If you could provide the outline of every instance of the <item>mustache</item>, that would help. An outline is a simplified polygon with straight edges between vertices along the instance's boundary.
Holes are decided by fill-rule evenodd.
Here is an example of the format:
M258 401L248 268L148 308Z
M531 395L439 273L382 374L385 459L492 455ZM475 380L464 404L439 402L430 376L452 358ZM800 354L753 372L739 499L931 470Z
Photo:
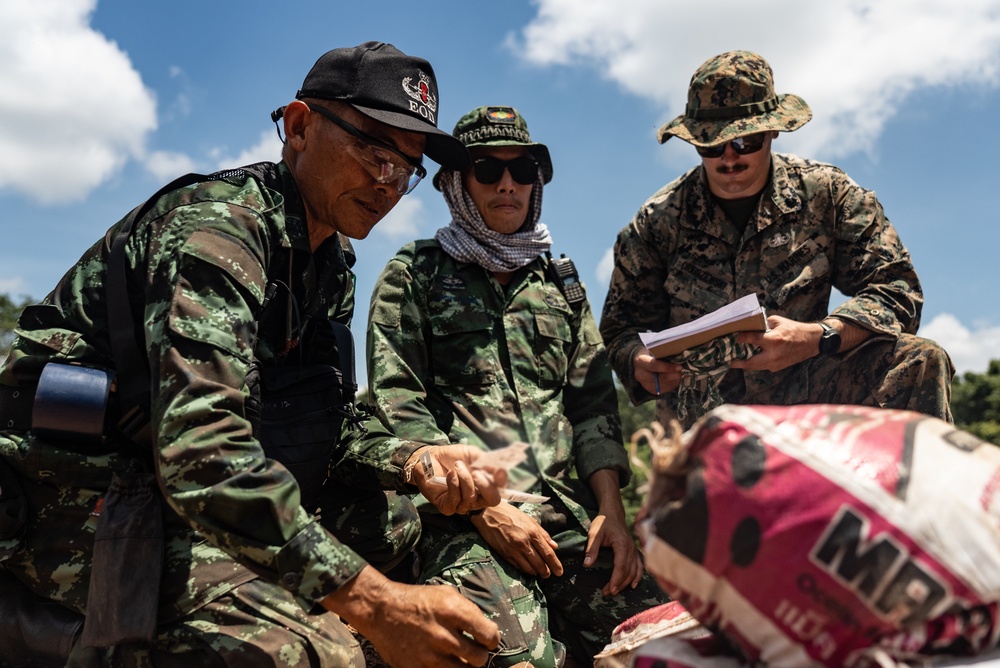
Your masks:
M720 165L716 167L717 173L724 174L736 173L747 170L748 166L744 164L737 164L730 166Z

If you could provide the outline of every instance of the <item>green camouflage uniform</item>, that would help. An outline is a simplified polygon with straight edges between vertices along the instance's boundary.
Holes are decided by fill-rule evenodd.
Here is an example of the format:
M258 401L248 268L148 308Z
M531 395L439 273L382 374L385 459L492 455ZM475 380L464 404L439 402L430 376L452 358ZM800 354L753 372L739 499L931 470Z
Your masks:
M367 563L346 541L387 561L418 539L419 527L410 502L400 503L377 489L403 489L400 466L417 446L394 439L374 416L364 424L368 431L344 431L333 457L336 465L319 504L331 518L326 529L300 505L297 483L285 468L266 459L244 413L247 369L255 356L265 365L282 363L286 319L257 321L268 277L284 278L297 300L300 320L330 317L349 325L354 299L353 252L346 240L334 235L311 254L302 201L286 167L279 162L280 191L264 187L244 172L177 190L160 198L131 234L126 250L133 306L141 314L152 380L152 421L156 444L154 456L126 442L95 450L60 447L25 431L0 431L0 455L20 475L31 510L22 538L0 543L0 564L35 593L86 615L94 532L101 501L114 472L138 471L155 464L162 493L166 548L160 590L157 640L153 647L117 651L116 661L144 665L147 654L215 650L232 666L364 665L356 643L335 616L316 607L318 601L355 576ZM19 321L17 341L0 375L2 385L29 387L45 363L53 360L112 368L105 294L107 250L103 239L86 252L43 303L26 309ZM371 527L342 526L334 522L359 488L384 500L380 509L366 508ZM110 650L96 660L109 660Z
M602 314L601 329L616 373L635 404L652 398L634 379L633 358L641 344L637 332L660 330L693 320L753 291L757 293L769 314L813 323L831 315L875 333L858 347L841 354L815 357L778 372L729 370L722 383L722 395L728 402L749 404L846 403L910 409L948 419L952 365L946 353L934 342L916 337L923 297L910 257L872 191L861 188L837 167L776 153L772 155L771 178L744 232L732 224L711 196L702 165L695 168L654 194L620 233L615 248L615 268ZM657 416L667 420L676 407L676 392L657 399ZM829 313L829 300L833 287L850 298Z
M582 568L588 530L597 505L585 480L598 469L616 469L624 486L631 474L622 442L610 366L588 303L572 308L546 273L547 259L540 257L517 271L506 289L478 264L455 261L432 239L405 245L381 274L372 297L368 335L369 378L372 395L380 413L398 436L431 444L467 443L494 449L520 440L533 445L528 459L511 472L511 488L552 497L546 504L520 504L559 544L557 554L565 568L564 576L541 579L523 574L493 552L466 518L422 513L424 535L420 544L424 580L455 585L501 627L501 650L491 665L510 665L526 660L537 666L557 665L560 644L553 646L552 635L583 659L603 649L615 624L665 599L648 577L639 587L605 599L599 590L611 579L611 550L602 550L601 561L592 568Z

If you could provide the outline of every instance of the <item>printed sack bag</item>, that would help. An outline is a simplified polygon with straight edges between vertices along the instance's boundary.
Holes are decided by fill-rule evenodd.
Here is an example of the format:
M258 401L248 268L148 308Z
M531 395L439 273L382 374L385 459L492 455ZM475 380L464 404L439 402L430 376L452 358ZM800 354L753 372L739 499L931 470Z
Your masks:
M695 619L675 600L643 611L625 620L613 630L610 642L594 658L594 668L746 668L747 664L734 655L732 648L724 643L721 638L711 633Z
M681 603L696 619L740 648L747 660L775 667L924 665L931 655L974 655L997 646L1000 586L1000 449L937 419L910 412L850 406L817 405L788 407L722 406L709 413L677 441L673 453L654 445L655 476L639 530L645 546L646 566L669 595Z

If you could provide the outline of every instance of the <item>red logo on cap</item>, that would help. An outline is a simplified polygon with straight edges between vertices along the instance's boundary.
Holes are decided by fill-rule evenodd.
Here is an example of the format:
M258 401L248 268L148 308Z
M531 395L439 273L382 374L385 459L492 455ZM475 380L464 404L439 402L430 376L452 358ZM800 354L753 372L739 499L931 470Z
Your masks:
M437 105L437 101L431 90L431 80L429 76L422 71L418 71L419 80L416 85L411 84L412 77L407 77L402 80L402 87L409 97L420 103L419 107L414 107L413 102L410 109L433 121Z

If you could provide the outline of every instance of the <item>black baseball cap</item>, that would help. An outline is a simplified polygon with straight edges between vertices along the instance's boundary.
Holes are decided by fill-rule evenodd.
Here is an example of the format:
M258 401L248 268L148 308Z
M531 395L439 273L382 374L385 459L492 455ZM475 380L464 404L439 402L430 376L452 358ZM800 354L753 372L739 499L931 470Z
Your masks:
M437 128L439 101L438 89L432 67L427 60L405 54L392 45L371 40L355 47L334 49L320 57L306 76L296 98L313 98L345 101L363 114L383 123L403 130L422 133L426 136L425 155L448 169L464 170L470 163L468 151L457 138Z

